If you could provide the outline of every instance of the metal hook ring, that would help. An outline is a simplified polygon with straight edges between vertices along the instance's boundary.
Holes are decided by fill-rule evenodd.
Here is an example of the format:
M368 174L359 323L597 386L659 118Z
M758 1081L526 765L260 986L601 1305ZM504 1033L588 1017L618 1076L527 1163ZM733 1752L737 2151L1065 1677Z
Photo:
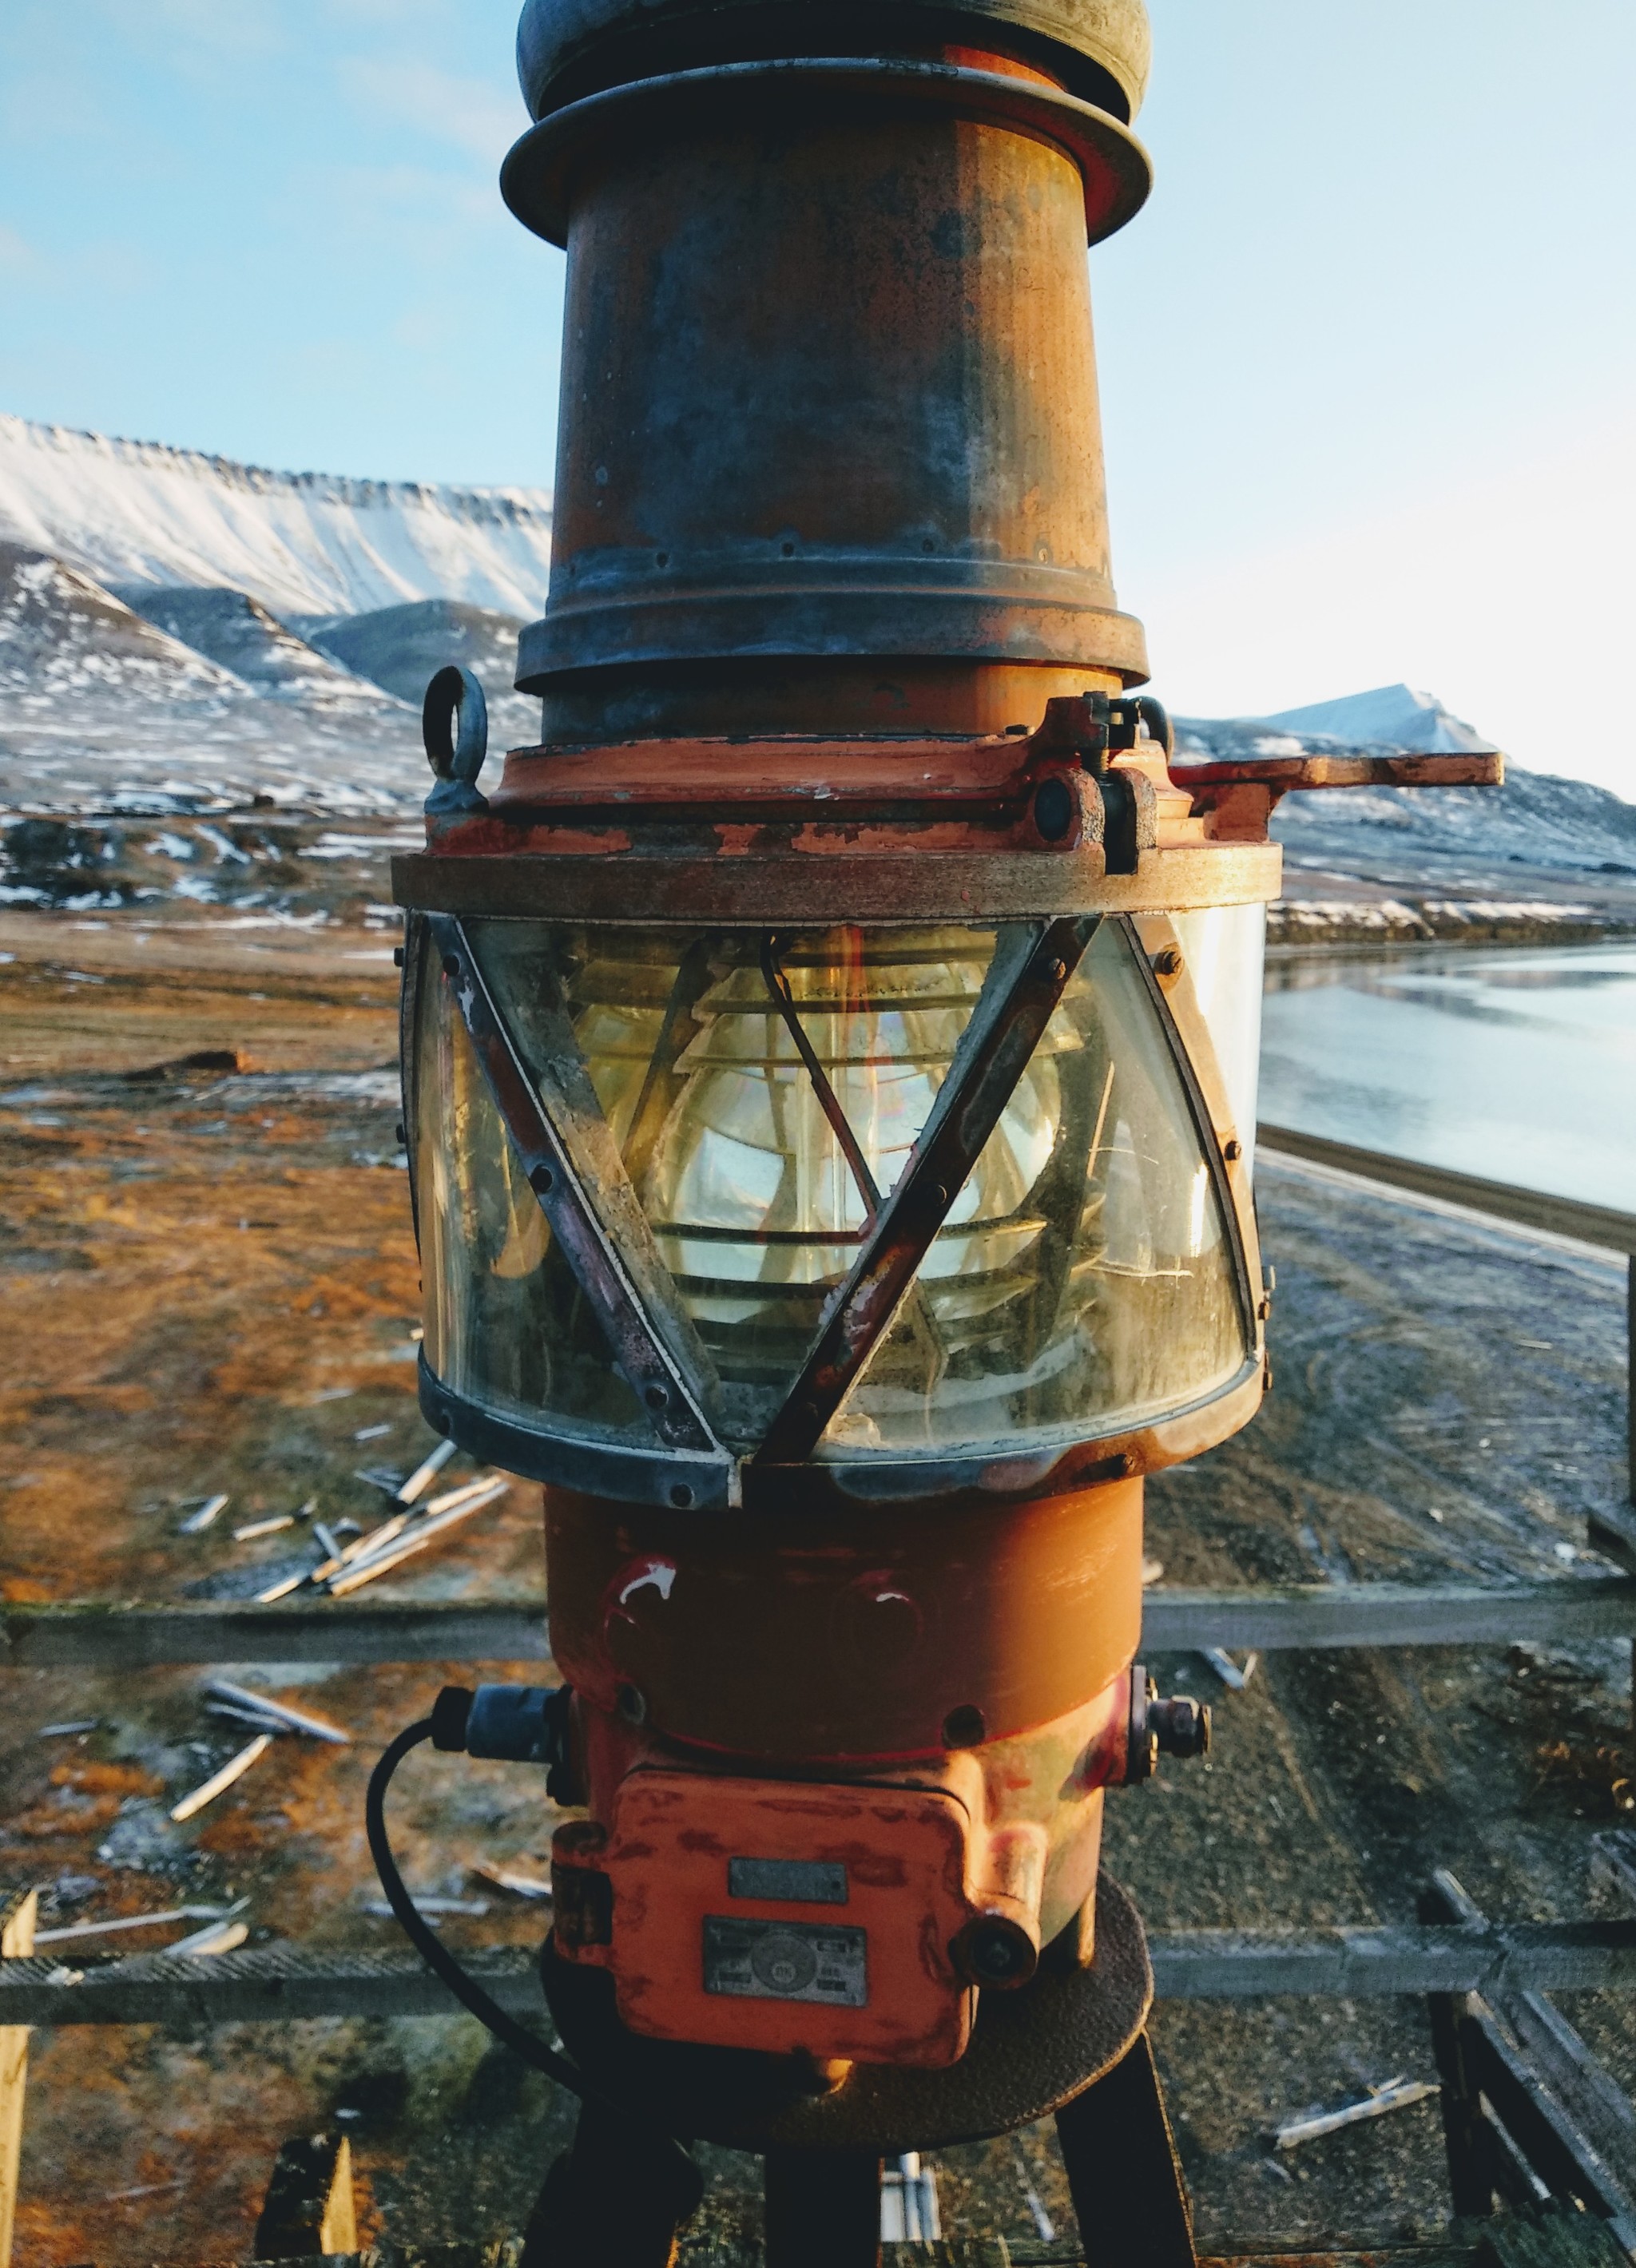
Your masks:
M480 772L486 756L488 729L487 704L480 681L470 670L451 664L437 672L428 684L423 704L423 739L429 763L439 781L454 781L471 787Z

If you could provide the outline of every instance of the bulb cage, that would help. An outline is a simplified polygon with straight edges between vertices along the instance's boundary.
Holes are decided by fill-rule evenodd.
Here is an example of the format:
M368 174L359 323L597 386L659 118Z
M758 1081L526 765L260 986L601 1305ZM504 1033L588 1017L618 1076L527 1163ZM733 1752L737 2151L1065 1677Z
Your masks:
M1247 1146L1179 924L1200 917L1086 912L1024 920L801 928L535 920L411 911L406 933L402 1060L412 1197L428 1291L419 1390L428 1420L475 1454L534 1478L618 1501L688 1509L1006 1497L1137 1474L1194 1454L1241 1425L1263 1391L1262 1298ZM1238 1108L1253 1127L1253 1079Z

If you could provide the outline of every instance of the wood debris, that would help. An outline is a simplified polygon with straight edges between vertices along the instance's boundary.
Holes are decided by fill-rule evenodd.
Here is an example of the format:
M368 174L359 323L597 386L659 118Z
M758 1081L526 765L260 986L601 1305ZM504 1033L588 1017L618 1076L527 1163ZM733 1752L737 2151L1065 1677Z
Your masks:
M297 1514L284 1513L271 1516L235 1528L232 1533L234 1541L242 1543L277 1532L296 1524Z
M413 1504L424 1491L431 1482L456 1453L456 1444L451 1440L444 1440L437 1445L424 1462L404 1482L397 1492L398 1500L405 1506Z
M394 1542L356 1560L330 1579L328 1587L331 1596L343 1596L394 1568L429 1546L434 1540L510 1490L511 1483L504 1478L497 1478L484 1484L480 1492L462 1492L467 1498L434 1517L429 1506L427 1515L409 1527Z
M188 1904L180 1908L105 1920L75 1924L34 1933L34 1946L167 1925L184 1920L206 1921L216 1926L240 1909L236 1906L225 1909Z
M1333 2111L1312 2115L1282 2124L1273 2130L1271 2137L1275 2148L1285 2150L1423 2100L1440 2092L1435 2083L1411 2080L1398 2077L1371 2089L1366 2097Z
M534 1902L551 1902L553 1896L552 1886L549 1881L499 1865L479 1861L474 1863L472 1871L483 1880L518 1897Z
M229 1494L223 1492L208 1498L199 1508L181 1523L179 1533L188 1535L201 1533L210 1527L230 1501Z
M263 1694L256 1693L218 1676L209 1681L205 1690L220 1700L314 1738L339 1745L350 1745L351 1734L334 1722Z
M263 1733L250 1742L207 1781L182 1799L171 1810L169 1815L173 1822L182 1823L232 1786L264 1754L272 1742L272 1734Z
M1224 1649L1207 1647L1203 1650L1205 1660L1230 1690L1242 1691L1248 1686L1254 1675L1259 1661L1259 1653L1253 1652L1247 1654L1242 1669Z
M165 1949L167 1955L198 1958L230 1952L246 1942L249 1935L248 1926L242 1922L222 1921L210 1924Z

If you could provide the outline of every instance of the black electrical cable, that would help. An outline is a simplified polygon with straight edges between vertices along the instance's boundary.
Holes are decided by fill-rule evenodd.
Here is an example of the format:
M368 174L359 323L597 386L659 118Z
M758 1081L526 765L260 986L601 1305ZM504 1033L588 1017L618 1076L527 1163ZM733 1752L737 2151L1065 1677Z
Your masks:
M703 2176L678 2139L640 2118L593 2086L572 2063L534 2036L482 1988L441 1942L415 1905L395 1865L386 1828L384 1799L397 1766L412 1749L431 1738L434 1721L429 1717L409 1726L389 1742L370 1778L365 1805L367 1841L380 1883L396 1919L424 1961L471 2014L520 2058L587 2103L636 2129L670 2160L680 2198L690 2197L690 2202L678 2206L678 2222L694 2210L703 2195Z

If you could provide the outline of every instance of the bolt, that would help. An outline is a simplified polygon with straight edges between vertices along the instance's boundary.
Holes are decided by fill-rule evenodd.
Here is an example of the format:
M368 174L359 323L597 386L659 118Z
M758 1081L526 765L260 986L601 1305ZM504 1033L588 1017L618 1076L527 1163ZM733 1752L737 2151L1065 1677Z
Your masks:
M669 1490L670 1503L676 1508L685 1510L690 1508L695 1500L693 1490L689 1485L677 1484Z
M1176 947L1168 947L1156 952L1152 957L1151 964L1156 975L1165 977L1174 977L1181 973L1183 964L1182 953Z
M954 1948L958 1967L974 1982L994 1989L1013 1989L1027 1983L1038 1967L1038 1950L1025 1931L1015 1922L995 1916L968 1925Z
M554 1172L549 1164L542 1163L537 1165L529 1172L529 1182L536 1193L542 1196L549 1193L554 1187L555 1178Z
M645 1722L648 1712L645 1697L638 1688L630 1684L623 1684L618 1687L615 1697L616 1713L627 1723L638 1726Z
M1042 982L1054 985L1061 985L1065 980L1068 973L1066 962L1059 958L1051 958L1036 964L1035 976Z
M668 1390L663 1386L656 1383L647 1387L645 1393L645 1399L648 1408L657 1412L667 1408L669 1399Z
M986 1735L986 1719L983 1711L974 1705L964 1705L953 1709L944 1719L942 1729L944 1743L947 1749L965 1749L980 1745Z
M1146 1726L1161 1753L1185 1758L1203 1756L1209 1752L1212 1734L1211 1710L1190 1697L1179 1696L1166 1699L1149 1699L1146 1712Z
M1033 814L1036 831L1046 843L1062 843L1071 832L1075 814L1073 792L1061 777L1052 777L1043 781L1035 793Z
M1223 1145L1223 1156L1229 1164L1236 1161L1242 1156L1242 1144L1234 1137L1227 1140Z
M458 957L453 954L446 954L441 961L444 974L452 981L457 978L461 973L461 968Z

